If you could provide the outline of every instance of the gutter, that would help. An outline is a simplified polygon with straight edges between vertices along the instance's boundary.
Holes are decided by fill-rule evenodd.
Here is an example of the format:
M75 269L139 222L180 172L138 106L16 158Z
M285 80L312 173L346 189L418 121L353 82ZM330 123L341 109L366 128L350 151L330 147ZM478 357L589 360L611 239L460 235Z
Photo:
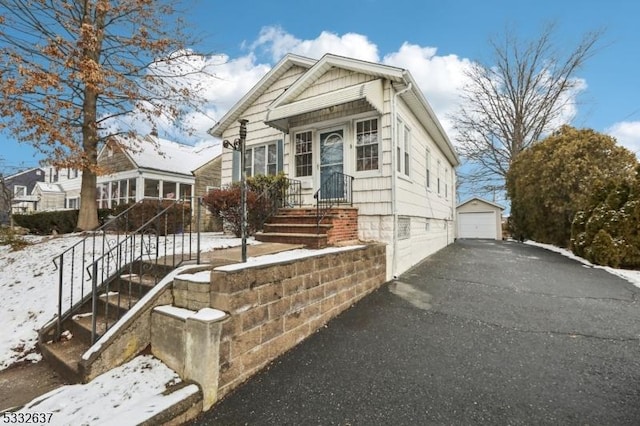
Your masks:
M392 244L393 250L392 265L391 269L393 279L397 278L397 260L398 254L397 250L398 242L398 220L397 197L397 192L396 188L397 180L397 160L396 156L397 152L396 144L398 143L397 139L397 98L401 95L412 89L412 83L407 81L403 76L403 80L407 86L403 89L393 95L391 109L392 107L391 118L391 140L392 180L391 193L392 205L393 227L393 239Z

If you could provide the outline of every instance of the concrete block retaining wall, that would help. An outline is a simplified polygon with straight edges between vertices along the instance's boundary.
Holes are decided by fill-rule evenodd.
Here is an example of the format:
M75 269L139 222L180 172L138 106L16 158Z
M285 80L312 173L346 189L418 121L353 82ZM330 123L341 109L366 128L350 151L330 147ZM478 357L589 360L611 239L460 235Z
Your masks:
M174 306L196 311L208 307L222 310L231 315L222 325L219 353L220 357L220 368L218 397L222 397L274 359L288 350L357 301L384 283L386 279L386 246L381 244L374 244L306 258L259 266L233 265L212 270L210 283L174 280Z

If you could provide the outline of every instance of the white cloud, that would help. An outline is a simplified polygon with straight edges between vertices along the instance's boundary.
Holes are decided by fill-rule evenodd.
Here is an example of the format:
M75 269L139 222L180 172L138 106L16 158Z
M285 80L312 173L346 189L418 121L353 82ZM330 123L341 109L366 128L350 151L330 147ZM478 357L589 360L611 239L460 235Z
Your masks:
M627 148L633 152L638 156L640 156L640 121L634 121L630 122L619 122L605 130L606 133L616 138L619 144Z
M317 59L328 53L350 57L373 62L379 61L378 50L377 46L369 40L366 36L354 33L347 33L341 36L324 30L316 39L306 40L301 40L288 33L281 28L270 26L262 29L257 40L251 45L252 49L263 48L270 54L275 63L288 53L292 53Z
M448 117L456 111L460 102L459 93L466 82L465 71L471 64L469 60L455 55L437 56L437 47L423 47L405 42L398 51L385 55L382 62L389 65L408 69L411 73L447 132L451 137L452 131L452 123Z

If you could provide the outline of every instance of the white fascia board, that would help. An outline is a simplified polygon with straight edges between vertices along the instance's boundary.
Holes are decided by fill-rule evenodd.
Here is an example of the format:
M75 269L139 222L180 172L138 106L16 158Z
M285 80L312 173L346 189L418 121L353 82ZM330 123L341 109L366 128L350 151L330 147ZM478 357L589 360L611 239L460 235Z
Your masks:
M313 59L291 54L288 54L277 64L244 96L222 117L220 121L207 131L211 136L221 138L225 130L234 122L238 120L242 113L278 79L289 69L293 66L300 66L306 68L311 68L317 61Z
M289 127L287 119L291 117L358 100L364 99L376 110L381 114L383 113L384 104L383 95L383 84L381 79L377 79L366 83L359 84L298 101L283 105L269 110L265 119L265 123L274 127L288 134Z

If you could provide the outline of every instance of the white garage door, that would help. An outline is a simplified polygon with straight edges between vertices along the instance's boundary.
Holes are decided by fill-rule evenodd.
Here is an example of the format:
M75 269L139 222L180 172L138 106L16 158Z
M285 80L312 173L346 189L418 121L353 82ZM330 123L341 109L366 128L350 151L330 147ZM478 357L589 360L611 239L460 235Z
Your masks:
M495 212L487 212L465 213L460 212L458 216L458 230L459 228L458 238L494 239L496 239L497 232Z

